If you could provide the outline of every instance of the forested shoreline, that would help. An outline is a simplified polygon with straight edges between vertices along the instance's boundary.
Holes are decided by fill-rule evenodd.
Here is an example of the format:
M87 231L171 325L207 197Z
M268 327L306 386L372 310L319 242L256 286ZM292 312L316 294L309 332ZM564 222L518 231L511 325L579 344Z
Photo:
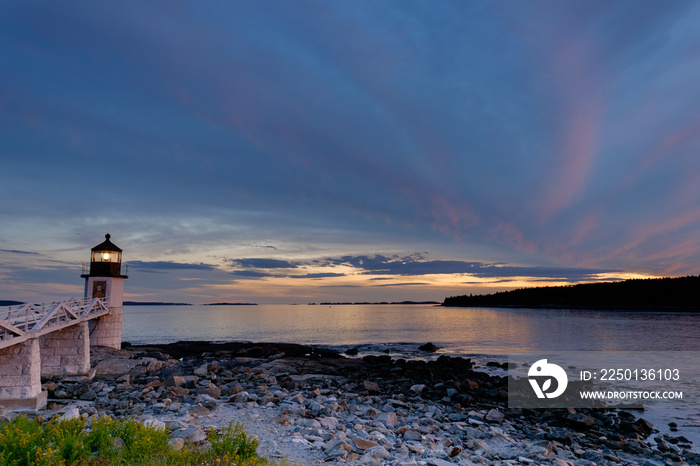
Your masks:
M633 279L617 282L588 283L565 286L556 286L525 288L482 295L464 295L445 298L442 306L467 307L527 307L542 308L641 309L700 310L700 276L688 276L684 277L641 279Z

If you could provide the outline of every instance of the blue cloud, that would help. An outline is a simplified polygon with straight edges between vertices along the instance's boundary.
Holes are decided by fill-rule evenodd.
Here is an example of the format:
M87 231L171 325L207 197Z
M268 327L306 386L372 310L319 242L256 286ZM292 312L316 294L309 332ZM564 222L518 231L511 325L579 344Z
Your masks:
M247 258L243 259L231 259L230 261L233 265L245 268L261 268L266 269L285 268L296 268L297 264L284 260L264 258Z
M148 272L178 271L183 270L211 271L216 269L214 265L199 263L184 263L168 261L146 261L134 260L128 262L129 269L133 269L142 270Z

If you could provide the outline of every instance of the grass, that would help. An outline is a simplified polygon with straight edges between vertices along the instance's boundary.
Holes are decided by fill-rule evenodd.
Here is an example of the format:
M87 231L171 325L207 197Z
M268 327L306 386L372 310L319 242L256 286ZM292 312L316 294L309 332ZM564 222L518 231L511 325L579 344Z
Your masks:
M211 447L205 448L189 444L178 450L169 445L168 431L155 427L147 427L132 419L116 420L106 416L95 420L87 428L85 419L60 420L55 417L46 422L41 418L31 420L24 416L18 416L0 426L0 466L49 465L84 465L93 466L128 465L201 465L236 466L267 465L267 461L256 455L257 439L246 435L241 424L232 422L219 433L213 430L208 432L207 438Z

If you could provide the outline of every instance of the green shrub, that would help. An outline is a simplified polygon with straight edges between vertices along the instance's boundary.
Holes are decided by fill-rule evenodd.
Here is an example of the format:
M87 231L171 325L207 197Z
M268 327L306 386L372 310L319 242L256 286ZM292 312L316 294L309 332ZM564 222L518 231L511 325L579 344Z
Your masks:
M30 420L25 416L19 416L0 426L0 466L51 465L86 465L90 466L133 465L263 465L268 463L255 455L258 444L257 439L246 436L242 424L232 423L222 429L221 436L215 431L210 431L207 437L211 445L209 450L188 445L179 451L174 451L168 443L168 432L160 428L146 427L132 419L117 420L107 417L93 420L90 427L86 428L84 419L60 420L56 417L46 422L41 418Z
M249 438L245 433L243 429L244 425L240 423L234 424L233 420L227 427L223 428L220 435L213 430L208 433L207 438L211 445L210 451L216 457L227 459L238 462L245 462L256 458L256 452L258 445L257 439L253 437Z

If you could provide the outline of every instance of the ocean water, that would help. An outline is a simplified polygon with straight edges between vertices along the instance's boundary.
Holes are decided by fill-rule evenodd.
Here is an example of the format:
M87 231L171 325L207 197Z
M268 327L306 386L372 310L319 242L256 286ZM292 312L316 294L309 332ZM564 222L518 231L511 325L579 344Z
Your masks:
M509 353L534 352L609 351L656 352L669 351L700 352L700 313L663 312L477 308L447 308L435 305L266 305L244 306L126 306L122 339L134 344L167 343L183 340L281 342L323 346L341 350L357 346L361 354L388 354L399 357L435 358L416 349L423 343L431 342L440 347L438 353L471 356L481 367L487 360L506 361ZM642 416L649 420L662 432L669 432L668 422L678 422L681 434L694 441L694 451L700 451L700 409L695 407L673 408L648 409ZM697 392L698 386L687 386L688 393ZM675 384L671 389L684 389ZM700 374L700 359L697 367Z
M173 342L181 340L281 342L340 347L404 344L404 349L430 341L442 348L441 352L459 354L506 355L512 352L539 351L700 351L700 313L572 310L473 308L449 308L436 305L266 305L244 306L125 306L123 340L136 344Z

